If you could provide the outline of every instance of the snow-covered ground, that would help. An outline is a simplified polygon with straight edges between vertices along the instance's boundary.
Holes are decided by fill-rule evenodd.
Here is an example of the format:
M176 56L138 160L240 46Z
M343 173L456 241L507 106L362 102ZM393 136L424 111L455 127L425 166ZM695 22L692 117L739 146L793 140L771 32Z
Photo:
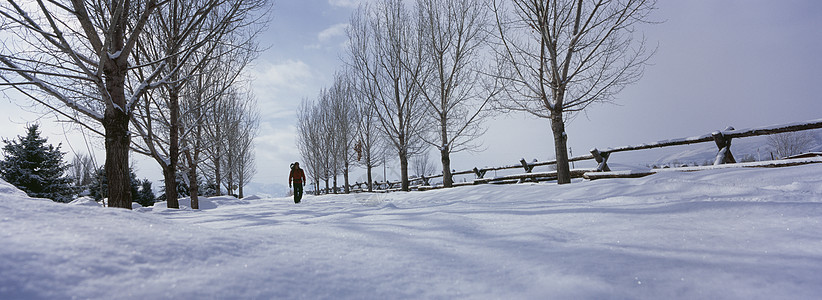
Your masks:
M423 192L307 197L297 206L288 198L242 200L215 197L201 202L201 211L165 209L160 205L132 210L98 208L93 202L82 205L69 205L29 198L6 183L0 181L0 299L488 299L814 299L822 293L822 164L772 169L720 169L691 172L663 172L639 179L606 179L559 186L552 183L473 186Z

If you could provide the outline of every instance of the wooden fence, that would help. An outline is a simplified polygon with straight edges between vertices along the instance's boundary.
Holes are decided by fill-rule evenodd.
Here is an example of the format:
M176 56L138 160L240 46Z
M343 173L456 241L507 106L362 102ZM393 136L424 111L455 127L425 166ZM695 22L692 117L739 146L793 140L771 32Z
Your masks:
M653 143L602 149L593 148L589 154L569 158L569 162L595 160L597 164L596 169L577 169L571 170L572 179L584 177L591 179L619 177L639 177L653 173L625 173L619 174L609 173L608 159L612 153L650 149L710 142L714 142L718 149L717 154L714 160L714 165L730 163L737 163L731 151L731 143L732 139L767 135L816 129L822 128L822 119L809 121L739 130L729 127L723 130L700 136L660 141ZM475 168L468 170L453 172L451 176L456 176L473 174L475 178L471 182L459 183L455 182L455 186L479 184L500 184L533 181L557 180L556 171L538 172L532 172L535 167L555 165L557 160L528 162L522 158L519 164L487 168ZM430 179L441 178L443 174L429 176L423 176L409 179L414 190L427 190L439 187L429 185ZM375 191L382 192L399 191L400 182L376 182ZM524 173L488 178L484 178L488 171L509 170L523 168ZM367 183L356 183L350 186L352 192L361 192L367 190ZM602 174L597 176L596 171ZM343 189L338 188L338 192Z

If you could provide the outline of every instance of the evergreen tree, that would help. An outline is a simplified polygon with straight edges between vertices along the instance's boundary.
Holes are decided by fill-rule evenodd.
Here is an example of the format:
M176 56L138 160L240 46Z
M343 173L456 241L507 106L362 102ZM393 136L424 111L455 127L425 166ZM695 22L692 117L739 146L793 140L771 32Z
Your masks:
M95 173L91 187L91 196L98 202L107 197L108 185L108 181L105 174L104 168L100 166Z
M210 182L206 183L204 182L200 184L201 189L200 190L200 196L210 197L214 196L217 196L217 189L218 187L216 183Z
M138 192L141 185L141 181L139 180L131 167L130 167L129 171L130 175L130 189L132 201L131 202L139 202Z
M134 201L145 207L149 206L153 206L155 200L155 196L152 189L152 183L148 179L144 179L141 183L141 188L136 195L136 199Z
M4 139L5 146L3 148L4 159L0 163L0 175L4 180L26 192L30 197L47 198L57 202L71 202L74 191L71 185L72 179L64 175L69 166L63 160L64 153L60 151L60 144L56 148L47 142L47 138L40 137L39 125L34 124L27 127L27 133L25 137L18 136L18 140L9 141Z

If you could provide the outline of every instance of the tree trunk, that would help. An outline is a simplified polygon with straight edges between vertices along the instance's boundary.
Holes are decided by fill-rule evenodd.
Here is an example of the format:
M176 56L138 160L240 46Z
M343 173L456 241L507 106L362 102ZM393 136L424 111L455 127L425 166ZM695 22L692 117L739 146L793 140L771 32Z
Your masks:
M165 195L167 203L168 208L179 208L179 204L177 192L176 187L176 179L174 170L167 166L163 166L163 172L165 184ZM171 182L172 184L168 184Z
M199 186L197 178L196 169L196 152L193 158L189 150L185 151L186 158L188 162L188 168L189 188L191 203L191 209L199 209Z
M401 168L401 187L402 191L409 191L410 189L408 174L408 159L406 151L402 151L399 156Z
M444 109L439 118L440 126L441 144L440 150L442 167L443 181L443 187L448 188L453 186L450 163L450 148L447 129L448 123L448 117L447 113ZM447 93L443 90L440 97L442 102L441 105L443 107L447 106L444 99L447 99Z
M241 166L242 164L243 163L239 163L240 167L238 171L238 198L242 199L244 197L244 193L243 190L245 182L244 173Z
M350 193L349 180L349 166L347 161L344 170L344 175L343 173L344 179L344 192L345 194L349 194Z
M372 172L373 166L370 164L368 164L367 167L367 178L368 190L369 192L373 192L373 183Z
M195 110L197 121L194 140L193 143L194 145L193 150L186 145L183 147L187 149L185 153L189 168L188 174L189 178L189 187L191 203L191 209L199 209L199 181L197 177L197 163L199 160L202 137L202 131L203 127L199 120L202 116L202 113L200 109L200 98L196 97L197 103Z
M132 200L129 164L130 136L129 131L130 114L125 95L125 81L128 62L122 57L118 59L105 59L103 70L105 77L105 86L111 102L107 103L103 121L106 136L105 141L106 155L105 170L108 182L109 207L114 207L130 209ZM112 49L123 49L123 39L117 37L122 37L124 28L114 32Z
M221 164L222 146L222 142L217 142L216 144L216 148L213 160L214 161L215 173L216 196L222 196L221 189L222 179L221 175L221 170L220 166ZM223 138L221 134L221 127L216 125L215 132L216 130L215 138L219 141Z
M243 186L245 185L243 183L242 174L239 181L238 190L238 198L242 199L243 198L244 198Z
M338 185L337 180L338 175L335 170L335 172L333 176L333 194L337 194L338 189Z
M235 190L234 183L234 171L232 167L232 162L230 156L227 165L229 168L226 178L226 183L227 195L235 196L234 195L234 188Z
M179 89L176 85L169 88L169 116L170 120L169 137L169 150L168 165L163 167L165 180L166 200L169 208L179 208L177 191L176 174L179 158L179 129L180 125L179 114Z
M108 189L109 207L114 207L130 209L132 200L129 167L129 154L130 138L128 129L130 117L121 110L111 107L106 109L103 123L106 135L105 142L106 153L105 170L108 182Z
M443 180L443 186L447 188L453 185L451 169L450 164L450 152L446 145L441 148L441 156Z
M554 138L557 172L557 183L562 184L571 183L569 161L567 150L567 134L565 133L564 122L561 112L551 112L551 125Z

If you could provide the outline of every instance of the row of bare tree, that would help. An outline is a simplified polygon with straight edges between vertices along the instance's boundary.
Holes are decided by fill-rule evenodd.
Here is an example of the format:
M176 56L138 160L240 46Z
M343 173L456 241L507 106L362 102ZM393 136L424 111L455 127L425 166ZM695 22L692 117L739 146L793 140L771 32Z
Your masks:
M329 181L333 180L333 187L337 187L337 179L339 175L343 175L347 194L349 182L348 171L355 162L354 142L357 138L358 126L357 120L361 120L356 102L351 91L353 87L346 74L338 73L331 87L320 91L315 101L304 99L298 110L298 148L304 160L304 168L314 181L314 190L319 191L320 181L324 181L327 190L329 186Z
M198 171L231 192L238 188L254 173L252 140L259 120L252 96L241 78L242 71L260 51L255 41L270 5L267 0L149 0L139 1L117 0L64 1L7 1L0 5L0 32L4 40L0 55L0 84L7 90L14 90L52 111L60 118L68 119L105 138L105 170L109 185L109 204L114 207L131 208L129 157L131 151L153 157L163 169L168 207L178 208L175 175L185 169L192 190L192 207L197 208Z
M476 147L470 144L483 133L481 123L488 114L489 102L498 89L483 75L486 71L479 61L488 35L488 16L480 1L418 1L413 10L400 1L385 1L372 5L361 6L352 17L348 32L350 45L346 68L337 74L331 88L321 91L316 100L305 100L298 117L300 121L298 144L310 176L315 179L315 186L319 191L319 180L325 180L327 189L331 178L336 188L336 176L342 174L348 187L348 169L353 162L367 168L369 190L373 189L372 169L381 163L386 152L397 154L400 161L403 189L408 190L408 171L410 158L425 151L428 145L440 149L443 170L450 170L450 154ZM450 176L446 176L445 186L451 186Z
M346 175L353 152L357 152L367 170L370 185L372 167L380 161L372 159L385 151L398 155L401 169L402 190L409 190L408 166L410 158L432 146L439 150L445 188L451 186L451 153L479 149L475 141L485 132L483 121L493 112L522 111L551 120L560 184L570 182L565 122L595 102L610 102L623 87L638 80L653 52L646 49L644 39L634 39L636 24L647 22L656 2L652 0L562 0L540 1L518 0L416 0L413 4L400 0L389 0L360 6L352 16L348 29L349 47L344 70L337 75L331 89L322 91L316 101L305 100L300 119L299 147L318 188L320 179L336 178L339 173ZM317 128L327 128L347 132L335 135ZM353 122L339 120L338 115L352 116Z

